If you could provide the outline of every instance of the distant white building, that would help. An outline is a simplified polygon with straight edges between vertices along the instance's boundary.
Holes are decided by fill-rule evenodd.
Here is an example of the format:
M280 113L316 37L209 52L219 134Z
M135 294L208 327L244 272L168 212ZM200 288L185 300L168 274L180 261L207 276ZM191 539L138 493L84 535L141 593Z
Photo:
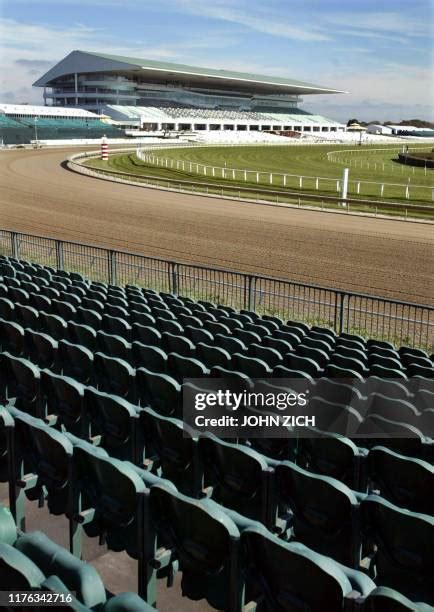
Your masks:
M371 134L384 135L392 135L393 131L391 127L386 125L376 124L372 123L367 126L367 132Z

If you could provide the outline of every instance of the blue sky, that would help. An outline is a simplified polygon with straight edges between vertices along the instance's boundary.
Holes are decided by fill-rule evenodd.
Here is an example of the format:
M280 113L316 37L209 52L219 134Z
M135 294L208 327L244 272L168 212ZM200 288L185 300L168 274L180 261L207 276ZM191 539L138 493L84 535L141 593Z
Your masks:
M42 103L40 89L31 87L31 83L73 49L100 51L214 67L249 71L298 79L349 91L349 95L306 96L302 107L343 121L355 116L361 119L395 120L415 118L434 120L434 0L110 0L109 0L0 0L0 101Z

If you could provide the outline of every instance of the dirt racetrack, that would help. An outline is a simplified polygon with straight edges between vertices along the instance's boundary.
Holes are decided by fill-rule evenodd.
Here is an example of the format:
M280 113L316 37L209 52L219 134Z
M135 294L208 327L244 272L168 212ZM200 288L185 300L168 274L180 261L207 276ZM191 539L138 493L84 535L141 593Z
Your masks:
M187 195L116 184L79 175L62 168L61 163L74 149L0 151L0 228L14 230L120 249L147 255L256 273L428 304L434 303L434 225L429 225L274 207Z

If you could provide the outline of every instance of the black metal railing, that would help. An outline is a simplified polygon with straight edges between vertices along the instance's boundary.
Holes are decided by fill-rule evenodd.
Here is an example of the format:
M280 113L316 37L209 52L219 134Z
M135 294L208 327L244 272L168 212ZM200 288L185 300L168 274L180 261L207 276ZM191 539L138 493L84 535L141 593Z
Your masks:
M260 313L274 314L284 319L298 320L331 328L338 332L358 333L366 337L388 340L394 344L421 347L431 351L434 340L434 307L341 290L234 271L178 262L77 243L5 230L0 230L0 253L17 258L36 262L60 269L79 272L92 279L119 285L133 284L226 305L239 309L254 310Z

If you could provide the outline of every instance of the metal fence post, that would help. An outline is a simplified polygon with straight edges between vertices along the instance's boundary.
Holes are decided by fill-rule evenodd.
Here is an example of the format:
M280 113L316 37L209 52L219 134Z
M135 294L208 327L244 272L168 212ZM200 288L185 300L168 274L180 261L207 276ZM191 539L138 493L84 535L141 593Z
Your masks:
M12 255L15 259L19 259L19 250L18 235L16 232L12 232L11 235L11 251Z
M254 310L256 302L255 295L256 277L251 275L246 275L245 278L244 308L248 310Z
M339 334L343 333L347 322L345 319L345 304L347 295L348 294L339 292L338 297L339 295L339 309L338 326L338 330L336 330Z
M168 268L169 275L169 291L174 294L178 294L179 280L179 273L178 264L174 262L169 262L169 270Z
M107 252L108 258L108 282L111 284L116 284L117 282L117 270L116 251L112 250L108 250Z
M59 240L56 240L55 247L56 245L56 265L58 270L63 270L64 268L64 259L63 246L63 242Z

